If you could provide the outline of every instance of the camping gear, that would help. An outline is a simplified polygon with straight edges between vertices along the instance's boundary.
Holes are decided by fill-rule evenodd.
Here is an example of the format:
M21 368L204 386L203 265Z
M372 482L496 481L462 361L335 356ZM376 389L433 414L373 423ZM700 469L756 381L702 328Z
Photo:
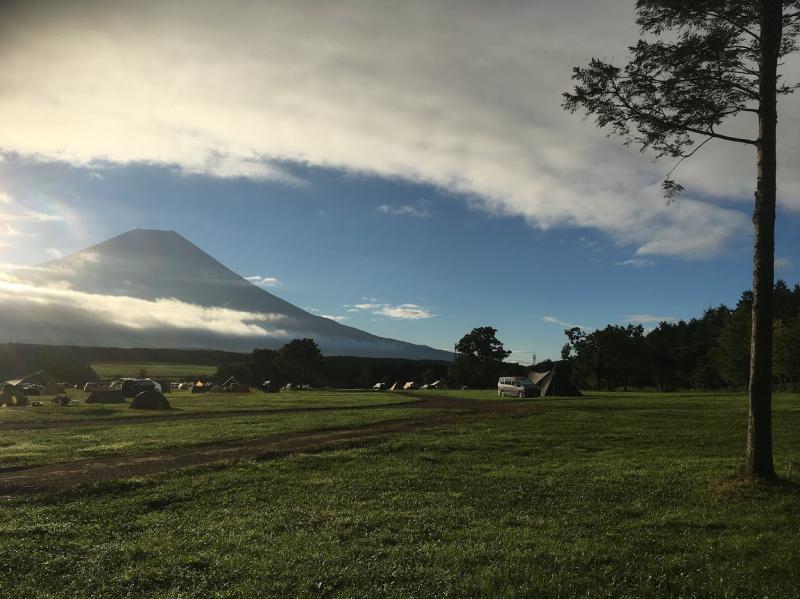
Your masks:
M171 409L171 407L169 403L162 393L154 390L147 390L137 395L130 404L129 407L135 409L146 409L150 410Z
M71 404L71 400L68 396L64 395L58 395L52 399L55 406L67 406Z

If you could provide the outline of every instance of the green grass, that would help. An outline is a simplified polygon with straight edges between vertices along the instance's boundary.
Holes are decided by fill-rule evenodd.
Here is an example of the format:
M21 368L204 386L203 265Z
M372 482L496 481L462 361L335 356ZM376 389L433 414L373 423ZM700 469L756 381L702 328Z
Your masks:
M166 395L173 409L169 412L133 410L127 404L87 404L83 402L89 394L81 391L69 391L68 395L74 400L74 404L66 407L54 406L51 397L31 398L40 400L43 406L33 407L0 409L0 423L20 423L60 421L64 422L111 418L156 417L166 414L184 414L310 408L340 408L361 407L369 405L388 405L414 401L418 399L401 394L365 391L361 392L309 391L268 394L253 392L244 394L222 393L192 394L188 392L171 393Z
M163 377L170 378L182 378L190 376L211 376L218 370L216 366L209 365L154 363L141 363L121 362L119 363L102 363L90 364L99 377L137 377L142 369L146 370L147 376L155 378Z
M0 504L0 597L201 597L796 597L800 576L800 396L780 394L775 401L775 463L785 482L773 487L742 484L735 477L743 457L746 409L742 396L703 394L619 394L593 398L533 400L543 409L533 416L501 418L396 436L316 454L303 453L280 459L204 466L150 477L105 483L52 496L11 496ZM472 397L493 397L490 393L472 392Z
M316 431L366 425L401 418L429 417L432 413L439 414L448 412L410 408L401 411L386 409L356 410L337 412L308 412L216 419L160 422L126 425L123 421L113 426L47 430L5 431L0 438L0 469L65 462L88 458L96 458L127 455L211 443L252 440L278 434L300 431Z

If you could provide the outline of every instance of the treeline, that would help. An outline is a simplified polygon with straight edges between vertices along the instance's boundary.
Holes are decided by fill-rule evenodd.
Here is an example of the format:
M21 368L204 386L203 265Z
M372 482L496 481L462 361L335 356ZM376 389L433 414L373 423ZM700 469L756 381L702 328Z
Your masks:
M39 370L45 370L60 381L76 384L97 380L97 374L81 356L76 354L73 347L8 343L10 344L0 344L0 382L20 377Z
M562 358L570 363L572 382L585 389L655 388L661 390L688 389L742 389L748 385L752 298L752 292L746 291L733 309L723 305L707 309L701 317L679 322L661 322L654 330L646 331L642 325L612 325L590 332L575 328L564 331L569 340L562 350ZM774 308L775 312L773 376L775 384L790 387L800 384L800 284L790 288L780 279L775 285Z
M215 381L223 381L232 376L245 385L258 386L267 380L280 385L288 383L339 388L368 388L379 382L390 384L397 382L415 381L421 384L444 379L450 365L448 361L358 357L344 356L322 356L315 342L310 339L295 339L278 350L257 349L240 361L220 365L214 377Z

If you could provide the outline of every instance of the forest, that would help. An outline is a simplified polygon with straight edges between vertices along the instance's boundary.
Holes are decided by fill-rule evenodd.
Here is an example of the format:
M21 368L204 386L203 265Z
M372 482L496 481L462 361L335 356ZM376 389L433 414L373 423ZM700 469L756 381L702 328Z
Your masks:
M752 293L746 290L733 308L723 305L708 308L700 317L674 322L663 321L649 332L641 325L611 325L589 332L575 327L565 331L568 341L562 349L562 360L569 366L573 382L583 389L604 390L647 388L662 390L687 389L743 389L748 385L751 325ZM773 338L773 379L778 389L795 390L800 383L800 284L790 288L782 279L775 283L774 309L775 315Z

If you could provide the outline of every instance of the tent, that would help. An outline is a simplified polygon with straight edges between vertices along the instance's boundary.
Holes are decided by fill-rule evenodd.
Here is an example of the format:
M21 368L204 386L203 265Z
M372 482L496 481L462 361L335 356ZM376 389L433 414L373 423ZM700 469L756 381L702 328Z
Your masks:
M44 395L57 395L63 392L63 386L54 381L50 381L39 394Z
M125 396L121 390L117 389L118 390L95 390L91 392L85 401L88 404L107 404L126 403Z
M391 391L401 390L400 389L400 384L397 382L396 382L388 389Z
M131 402L129 407L135 409L146 409L150 410L171 409L171 407L169 403L162 393L154 390L148 390L138 394Z
M208 390L206 384L201 381L196 381L198 382L195 382L191 389L192 394L193 393L204 393Z
M26 375L20 378L6 381L6 383L13 386L36 385L44 386L53 378L44 370L39 370L34 372L26 374Z
M161 389L161 393L170 393L171 391L171 384L169 380L162 379L155 381L160 385Z
M20 407L28 405L28 399L22 392L9 385L5 385L0 392L0 405Z
M559 396L563 397L580 396L582 395L576 386L572 384L567 376L559 372L557 366L545 373L530 372L528 378L540 388L540 396Z
M419 385L417 385L417 383L413 381L409 381L404 384L403 387L404 390L412 390L419 389Z

